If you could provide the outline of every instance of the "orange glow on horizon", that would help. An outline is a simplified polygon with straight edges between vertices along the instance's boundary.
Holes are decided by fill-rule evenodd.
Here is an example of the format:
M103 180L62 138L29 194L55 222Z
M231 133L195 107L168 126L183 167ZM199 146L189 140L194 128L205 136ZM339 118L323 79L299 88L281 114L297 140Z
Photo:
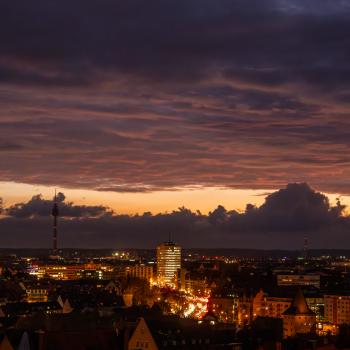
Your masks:
M249 203L259 206L263 203L267 194L273 192L274 190L259 189L261 190L226 189L211 187L196 189L184 189L176 191L161 191L146 193L125 193L109 192L80 189L73 189L57 187L57 190L64 193L68 202L72 202L83 205L103 205L109 207L119 214L141 214L148 211L154 214L162 212L170 212L178 208L183 206L194 211L199 210L205 214L214 209L219 205L223 205L228 210L233 210L244 211L246 204ZM4 206L7 207L16 203L28 201L33 195L42 194L45 199L53 198L55 186L32 185L10 182L0 182L0 197L3 198ZM338 194L330 194L326 193L330 200L331 204L335 204L336 198L340 197L343 204L350 205L350 196L341 196Z

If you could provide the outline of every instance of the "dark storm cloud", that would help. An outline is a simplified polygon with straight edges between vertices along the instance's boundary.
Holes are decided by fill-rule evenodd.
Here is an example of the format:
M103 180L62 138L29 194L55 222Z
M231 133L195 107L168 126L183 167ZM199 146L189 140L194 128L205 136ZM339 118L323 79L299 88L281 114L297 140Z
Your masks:
M285 188L271 194L266 197L264 204L257 208L248 204L244 214L230 217L231 223L233 229L241 230L244 229L250 231L285 232L312 231L331 226L343 222L342 214L345 207L338 201L335 207L330 206L328 198L324 195L311 189L306 183L302 184L290 184Z
M28 202L24 203L18 203L11 206L5 210L5 214L11 217L18 218L25 218L48 217L51 213L53 203L52 200L47 200L43 199L41 195L34 195ZM103 206L95 206L75 205L69 202L65 202L65 197L63 193L57 193L57 201L59 205L59 212L61 217L68 218L95 217L100 217L106 215L111 215L112 213L109 209Z
M22 147L20 144L16 143L10 141L0 140L0 152L17 151L23 148Z
M324 18L324 14L303 13L298 16L282 12L273 1L221 1L216 4L212 1L191 1L153 1L145 3L140 1L121 2L109 1L99 4L92 1L62 2L52 2L40 1L30 6L17 1L1 5L1 33L3 64L0 75L5 82L11 80L15 83L34 82L32 84L65 83L74 85L75 80L68 77L76 75L78 82L83 75L88 76L99 70L125 74L153 80L180 80L189 81L206 78L220 69L230 78L262 84L282 84L298 78L317 83L333 79L337 81L347 79L342 69L347 57L343 55L344 36L340 36L342 41L338 42L339 35L347 31L349 26L346 16L337 14ZM338 49L332 56L333 61L329 62L329 45ZM333 66L335 62L344 59L343 65ZM312 67L308 66L310 59L316 59ZM329 69L337 75L329 74ZM101 80L106 76L101 72Z
M263 85L278 85L295 81L303 81L319 87L347 85L350 77L348 63L349 54L347 33L350 28L348 19L349 9L339 1L334 1L325 9L321 10L318 3L315 7L298 5L299 12L293 12L286 2L266 0L261 1L223 0L217 2L206 0L155 1L145 2L133 0L127 2L117 1L105 1L101 4L93 1L40 1L33 4L25 4L21 1L2 2L0 10L2 74L4 81L22 82L31 81L35 84L74 84L78 82L89 84L83 77L95 76L100 72L102 81L110 73L130 75L153 80L189 81L203 79L220 71L230 78ZM342 8L342 11L330 11L328 7L335 9Z
M350 10L347 2L339 0L330 1L244 0L206 0L96 1L88 0L38 1L32 3L16 0L0 2L0 180L126 192L145 192L195 186L220 186L238 188L277 188L290 181L300 182L307 181L320 190L350 193L348 183L350 164L348 157L350 142L349 102L347 98L350 88Z
M344 207L339 201L335 206L331 206L326 196L313 190L306 184L289 184L284 188L268 195L263 204L259 207L248 204L245 212L229 211L220 205L207 215L192 211L183 207L168 213L133 215L118 215L103 207L78 206L66 202L64 196L60 196L59 208L62 214L59 223L61 245L67 247L153 247L161 241L167 239L169 233L185 247L227 247L231 245L238 247L257 246L263 248L295 248L302 244L302 240L305 234L316 244L316 241L331 247L337 247L333 241L334 236L346 241L350 225L349 217L343 216ZM1 234L0 241L3 246L16 246L16 241L28 247L28 239L31 246L43 246L50 240L49 233L51 225L50 211L52 202L35 195L29 202L16 205L6 209L6 216L0 220L1 233L11 232L11 235Z

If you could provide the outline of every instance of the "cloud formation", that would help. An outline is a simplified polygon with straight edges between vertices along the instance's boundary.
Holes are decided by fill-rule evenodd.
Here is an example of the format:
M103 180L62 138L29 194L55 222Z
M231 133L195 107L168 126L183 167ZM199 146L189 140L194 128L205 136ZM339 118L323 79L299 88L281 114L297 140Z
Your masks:
M296 184L294 183L267 196L264 203L258 208L250 204L247 205L245 213L231 216L229 219L234 230L240 230L270 232L304 232L315 231L342 223L345 219L342 214L345 208L338 200L335 206L330 206L328 198L324 195L311 189L306 183Z
M107 0L102 3L90 0L37 1L33 4L15 0L0 3L0 172L1 180L127 192L140 192L196 186L222 186L230 188L278 188L288 182L309 182L319 190L349 194L350 165L348 156L350 144L349 96L350 86L350 53L349 49L350 9L347 2L341 0L309 1L291 0L179 0L123 1Z
M313 190L306 183L290 184L278 191L269 194L260 208L248 203L246 210L242 213L219 206L207 215L182 207L170 213L161 213L154 215L146 212L141 215L118 215L103 207L77 206L72 203L66 202L63 194L59 206L62 216L59 220L59 241L61 246L68 247L100 248L127 247L154 248L158 243L168 239L169 234L184 247L221 247L278 248L295 249L301 246L305 235L309 237L312 247L346 248L350 226L350 218L344 215L344 207L339 201L335 206L331 206L326 196ZM26 203L22 203L5 209L6 217L0 219L0 244L5 247L14 246L29 247L50 247L52 219L49 214L53 202L43 199L39 194Z
M53 204L53 200L44 200L40 194L32 197L28 202L15 204L5 209L5 215L16 218L28 218L47 217L51 215L52 208ZM80 218L84 217L89 218L99 218L106 215L112 215L113 212L108 208L103 206L94 206L76 205L71 202L65 202L65 195L59 191L56 198L59 208L59 215L64 218Z

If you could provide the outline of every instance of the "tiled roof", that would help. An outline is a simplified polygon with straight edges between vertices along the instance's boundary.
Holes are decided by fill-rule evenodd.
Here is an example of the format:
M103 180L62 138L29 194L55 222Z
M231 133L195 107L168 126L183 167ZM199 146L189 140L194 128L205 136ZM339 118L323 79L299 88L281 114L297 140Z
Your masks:
M289 315L311 315L309 316L315 315L313 311L308 307L306 300L301 289L299 288L295 296L292 305L282 314Z

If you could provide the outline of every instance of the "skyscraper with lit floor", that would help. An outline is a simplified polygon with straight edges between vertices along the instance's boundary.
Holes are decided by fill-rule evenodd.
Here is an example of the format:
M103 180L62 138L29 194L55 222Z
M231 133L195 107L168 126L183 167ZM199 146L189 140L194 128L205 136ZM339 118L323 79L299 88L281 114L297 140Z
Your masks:
M158 283L170 285L174 283L177 270L181 268L181 247L174 242L168 241L157 246L157 273Z

